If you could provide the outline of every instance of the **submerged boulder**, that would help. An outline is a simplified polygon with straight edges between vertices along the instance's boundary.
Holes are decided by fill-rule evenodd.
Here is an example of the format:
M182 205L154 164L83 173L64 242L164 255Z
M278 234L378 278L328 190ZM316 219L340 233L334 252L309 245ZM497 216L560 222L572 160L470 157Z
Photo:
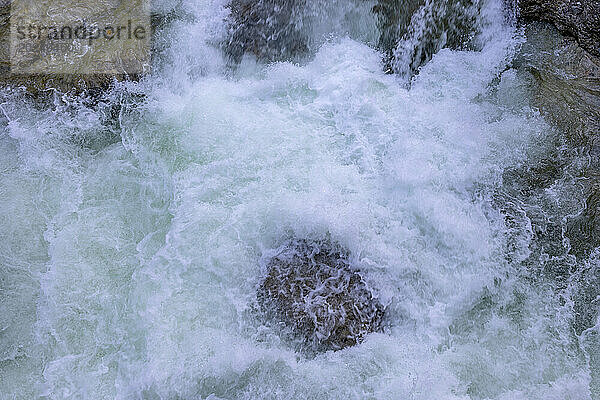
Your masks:
M289 337L299 350L311 353L332 350L337 350L356 345L369 333L381 330L385 307L378 301L358 270L352 268L346 251L328 243L309 242L300 240L290 242L266 262L267 275L258 287L257 300L260 312L266 321L282 326L285 335Z

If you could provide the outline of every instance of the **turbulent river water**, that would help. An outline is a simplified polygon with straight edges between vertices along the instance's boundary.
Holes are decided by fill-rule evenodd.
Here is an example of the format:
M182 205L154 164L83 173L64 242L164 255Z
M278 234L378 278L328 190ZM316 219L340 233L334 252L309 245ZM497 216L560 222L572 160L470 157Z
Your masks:
M155 37L155 72L138 83L123 83L94 99L53 93L33 99L15 88L0 92L0 399L503 399L590 399L599 394L598 255L591 250L576 258L564 233L568 214L579 214L582 207L568 169L546 186L531 189L535 174L545 176L550 167L532 172L527 166L556 157L562 135L532 107L527 83L512 62L525 40L501 0L481 0L473 13L477 27L471 47L452 49L439 46L415 75L385 73L378 47L379 26L369 1L307 1L308 15L300 28L311 42L301 59L264 64L247 54L233 67L221 48L228 29L225 0L188 0L155 4L155 12L166 16ZM264 256L291 238L332 241L346 248L380 302L386 306L385 328L353 347L307 356L296 352L249 310L264 273ZM441 13L427 11L428 3L412 20L412 28L395 51L397 70L409 71L411 61L404 61L427 37L427 22ZM519 194L536 189L539 195L524 197Z

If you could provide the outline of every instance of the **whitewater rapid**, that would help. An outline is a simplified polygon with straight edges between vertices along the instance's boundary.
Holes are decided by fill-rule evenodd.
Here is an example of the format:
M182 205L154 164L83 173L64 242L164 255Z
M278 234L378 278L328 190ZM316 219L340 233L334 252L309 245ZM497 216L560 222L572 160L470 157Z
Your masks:
M403 78L385 73L376 49L377 29L369 4L336 1L319 11L320 18L310 27L316 51L301 63L281 62L266 65L246 56L237 69L231 70L218 47L227 11L223 1L190 0L184 4L156 4L157 11L185 10L184 15L159 32L157 71L143 82L120 85L95 106L83 99L49 95L45 102L28 99L18 89L2 90L0 124L0 399L173 399L590 399L590 366L570 329L571 308L549 283L528 276L519 264L528 257L532 226L524 221L509 226L495 196L503 183L502 171L550 149L553 130L528 103L526 89L509 63L522 39L498 0L485 0L480 6L480 51L442 49L407 85ZM248 311L264 273L262 256L292 237L331 240L347 248L386 309L387 329L369 335L362 344L308 358L293 351Z

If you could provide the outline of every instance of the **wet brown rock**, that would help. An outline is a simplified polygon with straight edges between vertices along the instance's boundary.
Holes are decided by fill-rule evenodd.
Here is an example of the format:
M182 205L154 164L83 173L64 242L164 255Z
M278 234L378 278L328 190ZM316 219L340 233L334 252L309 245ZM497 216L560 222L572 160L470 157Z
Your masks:
M318 243L303 241L292 241L267 262L267 275L258 288L257 300L262 317L271 323L282 325L285 334L290 337L298 349L309 353L341 349L358 344L369 332L381 331L384 314L384 308L374 295L359 272L351 267L347 254L342 250L327 243Z

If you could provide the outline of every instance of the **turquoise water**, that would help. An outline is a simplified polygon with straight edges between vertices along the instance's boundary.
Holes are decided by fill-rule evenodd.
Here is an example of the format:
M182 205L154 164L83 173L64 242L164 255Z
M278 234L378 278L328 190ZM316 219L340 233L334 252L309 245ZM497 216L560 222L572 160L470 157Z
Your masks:
M485 0L478 11L478 50L440 50L407 85L406 77L384 74L377 50L377 24L368 4L337 1L324 6L312 2L313 20L306 28L314 47L302 62L263 64L247 55L236 70L229 68L217 44L225 34L225 2L190 0L184 4L156 4L157 11L179 15L157 34L158 60L154 74L141 82L124 84L107 93L99 105L90 105L84 99L50 94L46 102L30 100L17 89L2 91L0 119L0 399L510 399L590 399L594 389L594 328L577 335L572 328L577 281L561 289L550 278L533 273L544 261L530 259L534 233L522 204L512 200L513 218L498 200L506 170L551 152L556 131L529 105L524 81L509 65L523 37L506 16L500 0ZM331 240L346 247L387 311L387 328L353 347L308 358L287 347L273 330L247 312L264 273L262 256L292 237ZM592 256L585 263L587 270L595 271L597 260Z

